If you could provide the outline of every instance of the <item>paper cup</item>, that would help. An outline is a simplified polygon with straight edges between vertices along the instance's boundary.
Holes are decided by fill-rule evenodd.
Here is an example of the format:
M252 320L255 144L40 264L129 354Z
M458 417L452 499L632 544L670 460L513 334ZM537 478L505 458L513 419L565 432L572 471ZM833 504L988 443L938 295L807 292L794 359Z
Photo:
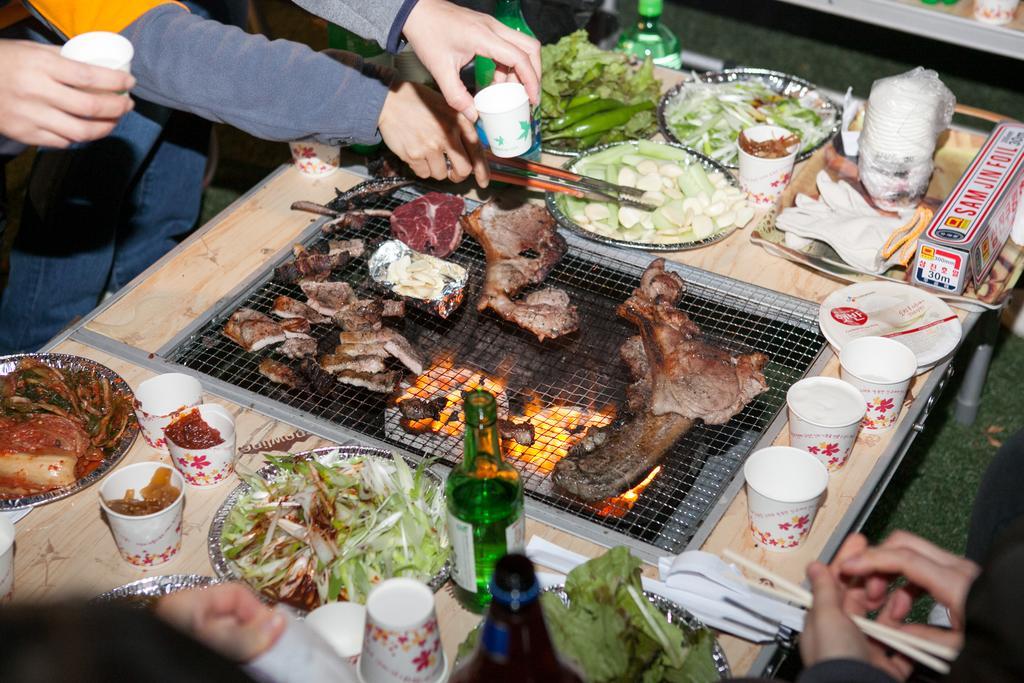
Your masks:
M811 528L819 506L821 497L827 487L829 475L826 466L811 454L793 447L769 447L756 452L749 457L743 468L747 491L750 528L754 542L770 551L787 551L797 548L803 541Z
M361 680L365 683L433 683L444 679L447 674L447 661L442 649L432 591L424 584L409 578L393 578L383 582L371 591L366 602L366 622L359 668Z
M13 599L14 583L14 545L16 533L14 523L5 515L0 514L0 605L8 603Z
M226 480L233 471L237 456L234 418L229 411L217 404L204 404L195 408L206 423L218 431L223 439L223 443L208 448L196 449L186 448L177 444L168 437L167 446L174 466L182 475L189 485L199 487L214 486ZM189 411L182 411L182 417Z
M158 512L147 515L135 516L120 514L110 509L106 503L108 499L122 499L129 488L138 492L148 484L157 470L161 468L171 469L168 465L157 462L145 462L126 466L117 470L106 478L99 489L100 504L105 513L119 551L126 561L139 567L151 567L165 563L176 555L181 546L184 497L184 480L180 473L172 469L171 483L181 490L178 498L168 507Z
M514 157L523 154L529 150L532 144L532 121L528 96L523 85L512 82L491 85L477 93L474 99L481 123L492 153L499 157Z
M843 467L850 456L866 410L863 397L857 388L843 380L826 377L811 377L799 381L792 385L787 394L787 401L789 420L790 446L807 451L819 459L832 472Z
M128 72L134 55L134 50L130 41L117 33L102 31L97 31L79 34L68 41L61 47L60 54L65 58L92 65Z
M790 154L779 158L763 158L752 155L743 150L737 141L739 156L739 178L741 185L755 205L763 207L774 206L779 200L783 191L791 180L796 157L800 147L799 142L794 145ZM762 142L772 139L779 139L792 135L789 130L777 126L759 125L746 129L743 133L751 141Z
M135 391L135 399L134 406L143 436L150 446L166 451L166 441L163 429L183 410L199 405L202 400L202 387L198 380L188 375L180 373L167 373L152 378L141 383Z
M973 15L975 19L981 22L990 24L999 25L1010 23L1014 18L1017 8L1019 4L1019 0L975 0L974 4Z
M366 619L366 606L357 603L347 602L336 602L323 605L310 612L305 619L306 624L323 638L334 649L337 654L352 665L357 667L363 644Z
M912 350L897 341L888 338L871 336L856 339L845 345L840 353L841 377L860 391L866 403L866 414L862 423L864 428L873 431L881 431L893 427L901 412L911 379L917 371L917 359Z
M311 141L294 141L289 143L292 157L296 167L302 175L312 178L320 178L328 176L337 171L340 165L341 148L336 145L329 145Z

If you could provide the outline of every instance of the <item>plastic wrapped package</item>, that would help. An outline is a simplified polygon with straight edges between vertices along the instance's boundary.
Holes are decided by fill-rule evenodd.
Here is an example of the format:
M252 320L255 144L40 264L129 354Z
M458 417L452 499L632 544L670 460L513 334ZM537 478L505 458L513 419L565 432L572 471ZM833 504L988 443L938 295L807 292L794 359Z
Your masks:
M949 127L956 101L954 95L942 82L935 71L918 67L905 73L877 80L872 86L860 141L859 168L861 181L878 206L887 209L914 207L925 195L933 169L933 157L938 136Z

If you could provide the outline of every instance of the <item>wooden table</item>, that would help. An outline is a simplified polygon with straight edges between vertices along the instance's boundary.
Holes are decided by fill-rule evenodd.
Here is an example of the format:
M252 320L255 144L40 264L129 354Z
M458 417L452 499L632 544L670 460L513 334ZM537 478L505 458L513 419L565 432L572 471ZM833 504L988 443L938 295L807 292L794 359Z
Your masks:
M115 369L133 386L154 374L175 369L161 355L174 339L195 326L204 313L232 295L238 286L263 268L268 259L288 248L310 224L309 216L288 210L296 198L324 202L333 198L335 187L347 189L363 179L344 170L327 179L309 180L290 167L282 167L211 221L84 320L51 343L46 350L83 355ZM96 486L69 498L38 508L17 524L16 595L19 600L49 600L74 595L88 597L148 575L183 573L212 574L205 545L211 514L238 481L236 477L212 489L187 489L183 549L171 562L145 572L122 561L99 511ZM777 555L755 547L747 528L746 498L736 481L724 498L719 517L702 532L704 550L732 548L794 580L802 581L805 565L815 558L829 559L843 538L863 522L910 444L941 385L946 364L915 379L908 404L897 427L886 434L861 434L849 464L830 478L827 497L807 541L796 551ZM748 241L748 230L741 230L712 247L670 255L676 261L817 303L842 284L771 256ZM327 445L312 423L285 406L261 406L263 413L254 411L245 394L219 382L203 382L208 399L224 404L237 418L237 442L241 452L240 468L258 468L260 453ZM461 609L446 588L437 597L446 651L450 654L479 618ZM735 674L764 671L774 648L763 648L723 634L720 639ZM591 557L603 550L596 544L531 518L526 530ZM161 455L139 438L124 463L158 459ZM837 361L828 350L811 372L837 376ZM769 429L767 442L787 443L784 414Z

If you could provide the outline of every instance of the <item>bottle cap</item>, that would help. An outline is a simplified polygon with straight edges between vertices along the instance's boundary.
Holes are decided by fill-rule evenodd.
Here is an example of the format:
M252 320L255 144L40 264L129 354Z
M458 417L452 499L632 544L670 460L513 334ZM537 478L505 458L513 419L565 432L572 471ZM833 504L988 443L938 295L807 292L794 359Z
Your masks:
M638 11L639 15L647 17L652 16L658 16L662 14L663 10L663 0L639 0L638 7Z
M497 418L497 406L495 397L488 391L481 389L477 389L463 393L463 407L466 424L473 427L493 424Z
M532 602L538 598L540 589L531 561L524 555L520 554L508 554L501 558L496 565L490 584L490 591L495 602L514 611L518 610L523 605Z

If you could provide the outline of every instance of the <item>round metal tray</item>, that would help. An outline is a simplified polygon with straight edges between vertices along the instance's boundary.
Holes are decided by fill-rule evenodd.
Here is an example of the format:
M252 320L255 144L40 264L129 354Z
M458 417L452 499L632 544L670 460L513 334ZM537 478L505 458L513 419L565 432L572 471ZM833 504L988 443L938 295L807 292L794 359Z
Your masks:
M248 484L244 482L232 490L214 514L207 537L207 545L210 561L215 573L220 579L245 581L236 570L234 563L224 555L221 540L226 519L241 497L252 490ZM293 454L292 458L314 458L323 465L337 464L355 457L368 457L391 461L393 456L388 450L358 446L320 448ZM446 562L439 572L426 583L435 593L449 580L451 568L450 562ZM270 480L280 471L275 465L267 465L256 472L265 480ZM424 473L439 487L444 486L441 478L430 469Z
M606 237L590 231L576 223L563 211L557 202L557 193L548 192L545 196L547 208L560 226L578 235L599 243L620 247L650 251L681 251L701 248L718 242L724 239L738 228L734 227L701 240L678 243L647 243L622 240ZM737 180L727 168L702 154L677 143L653 143L678 148L690 155L708 171L722 173L733 187L741 189ZM623 145L638 146L638 140L600 145L586 150L579 156L564 163L562 167L573 171L576 165L592 154Z
M41 493L15 498L0 498L0 511L11 511L48 503L73 495L97 482L119 463L132 446L139 432L139 426L133 409L122 438L97 469L69 486ZM24 359L35 359L50 367L63 370L88 371L107 380L114 391L128 401L129 406L134 406L134 395L127 382L111 369L90 359L74 355L50 353L30 353L0 356L0 375L8 374L15 370L17 363Z
M711 84L753 80L759 80L779 94L799 98L816 97L818 102L815 108L823 118L822 127L828 126L828 133L822 140L811 148L800 152L797 157L798 162L810 157L814 152L834 137L840 130L843 110L841 106L823 94L817 86L799 77L772 70L753 68L739 68L713 72L708 72L696 75L696 80ZM681 95L693 80L687 80L676 85L663 95L657 107L657 117L659 130L666 139L676 143L683 144L670 127L666 119L666 110L669 103ZM738 168L738 164L721 164L727 168L734 169Z
M142 609L150 607L158 598L181 590L206 587L219 583L218 579L208 576L193 574L179 575L152 576L112 589L93 598L89 603L122 603Z

